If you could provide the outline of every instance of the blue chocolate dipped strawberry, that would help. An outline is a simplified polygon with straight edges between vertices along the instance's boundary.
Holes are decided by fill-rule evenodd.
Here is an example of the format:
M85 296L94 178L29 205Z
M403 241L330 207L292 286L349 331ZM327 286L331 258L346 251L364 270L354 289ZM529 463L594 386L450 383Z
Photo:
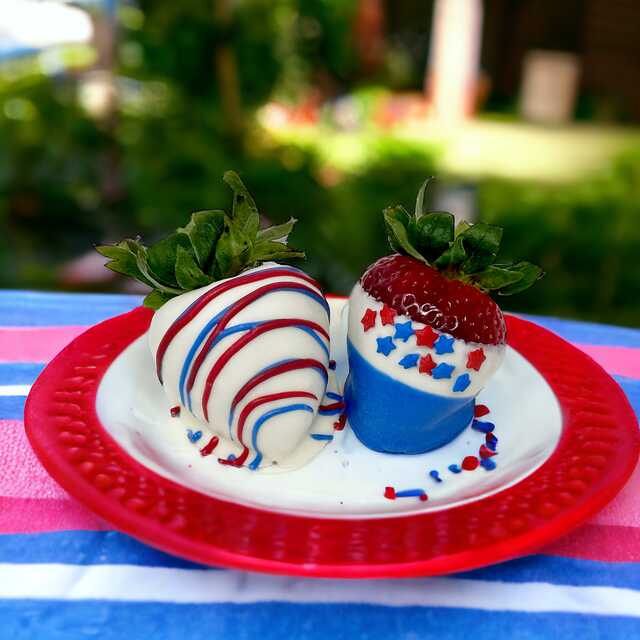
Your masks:
M475 398L501 364L505 353L506 327L502 312L488 292L509 295L527 289L543 274L540 268L527 262L494 265L502 236L502 228L482 223L471 225L463 221L454 229L454 216L447 212L424 212L425 181L418 194L415 213L412 217L401 205L385 209L384 217L390 244L397 253L381 258L369 267L354 288L349 300L348 352L350 372L345 387L349 422L358 438L368 447L377 451L402 454L418 454L445 445L462 432L473 419Z

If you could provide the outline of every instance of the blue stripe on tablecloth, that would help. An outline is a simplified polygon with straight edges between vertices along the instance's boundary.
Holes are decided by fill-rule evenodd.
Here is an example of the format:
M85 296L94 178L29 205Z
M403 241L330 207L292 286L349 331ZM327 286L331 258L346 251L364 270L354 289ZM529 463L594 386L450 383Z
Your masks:
M570 342L584 344L640 348L640 330L609 325L592 323L526 314L517 314L524 318L551 330Z
M639 420L640 420L640 380L638 380L621 376L613 376L625 393Z
M24 409L26 398L25 396L0 396L0 420L23 420L24 414Z
M141 296L109 294L89 294L53 293L5 290L0 292L0 326L29 326L92 325L113 316L124 313L139 305L142 300Z
M26 564L39 563L55 563L81 565L88 564L121 564L156 567L183 568L203 568L201 565L164 553L142 543L122 533L114 531L63 531L58 532L31 534L10 534L0 535L0 563Z
M0 363L0 385L13 385L32 384L43 369L45 365L44 363Z
M202 566L156 550L124 534L113 531L68 531L63 532L32 534L10 534L0 536L0 563L25 564L43 564L54 563L74 565L115 565L120 564L153 567L182 568L202 568ZM516 582L541 582L577 586L605 586L640 590L640 563L619 562L611 563L571 558L544 556L531 556L457 575L454 577L493 581Z
M66 602L47 600L0 601L0 637L15 640L30 640L38 636L51 640L72 640L98 636L102 640L147 640L151 638L170 640L225 638L242 640L258 638L262 640L300 639L309 640L355 640L359 638L373 640L437 638L441 640L524 640L562 638L579 638L583 640L600 640L604 638L636 638L640 633L640 620L636 618L555 613L523 613L425 607L391 607L357 604L315 604L259 603L244 605L222 604L183 604L125 603L104 601Z

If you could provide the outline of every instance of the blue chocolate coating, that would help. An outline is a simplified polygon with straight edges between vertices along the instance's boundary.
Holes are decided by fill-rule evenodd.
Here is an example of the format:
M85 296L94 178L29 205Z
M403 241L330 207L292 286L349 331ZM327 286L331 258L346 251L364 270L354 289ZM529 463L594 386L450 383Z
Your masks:
M365 446L376 451L401 454L418 454L443 446L460 434L472 421L474 414L475 398L452 398L421 391L396 380L371 365L348 340L348 354L350 370L345 387L345 400L349 422L355 434Z

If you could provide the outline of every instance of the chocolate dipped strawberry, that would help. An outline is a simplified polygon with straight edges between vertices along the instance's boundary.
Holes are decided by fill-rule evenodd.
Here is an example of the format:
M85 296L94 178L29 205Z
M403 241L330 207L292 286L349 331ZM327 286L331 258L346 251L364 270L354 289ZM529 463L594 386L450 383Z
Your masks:
M388 453L416 454L435 449L451 441L469 425L474 415L475 398L501 364L505 353L506 327L502 311L489 294L512 295L527 288L543 275L540 268L527 262L495 264L502 236L502 228L482 223L454 225L454 215L446 212L424 212L424 200L428 179L419 190L413 217L401 205L384 209L384 219L390 244L395 253L380 259L369 267L354 288L349 300L348 352L350 371L345 388L349 421L358 438L369 448Z

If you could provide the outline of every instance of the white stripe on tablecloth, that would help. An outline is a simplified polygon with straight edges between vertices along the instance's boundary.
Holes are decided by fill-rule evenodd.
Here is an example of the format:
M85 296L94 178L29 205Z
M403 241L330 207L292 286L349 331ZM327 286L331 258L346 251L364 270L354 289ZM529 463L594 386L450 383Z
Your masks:
M300 603L356 603L399 607L408 606L428 606L505 611L538 612L561 612L640 617L640 592L625 588L557 585L536 582L514 583L455 578L437 578L367 581L297 579L240 572L113 565L13 564L0 564L0 599L37 599L142 601L202 604L227 603L243 604L269 601Z
M27 396L31 388L31 385L26 384L22 385L0 385L0 396Z

